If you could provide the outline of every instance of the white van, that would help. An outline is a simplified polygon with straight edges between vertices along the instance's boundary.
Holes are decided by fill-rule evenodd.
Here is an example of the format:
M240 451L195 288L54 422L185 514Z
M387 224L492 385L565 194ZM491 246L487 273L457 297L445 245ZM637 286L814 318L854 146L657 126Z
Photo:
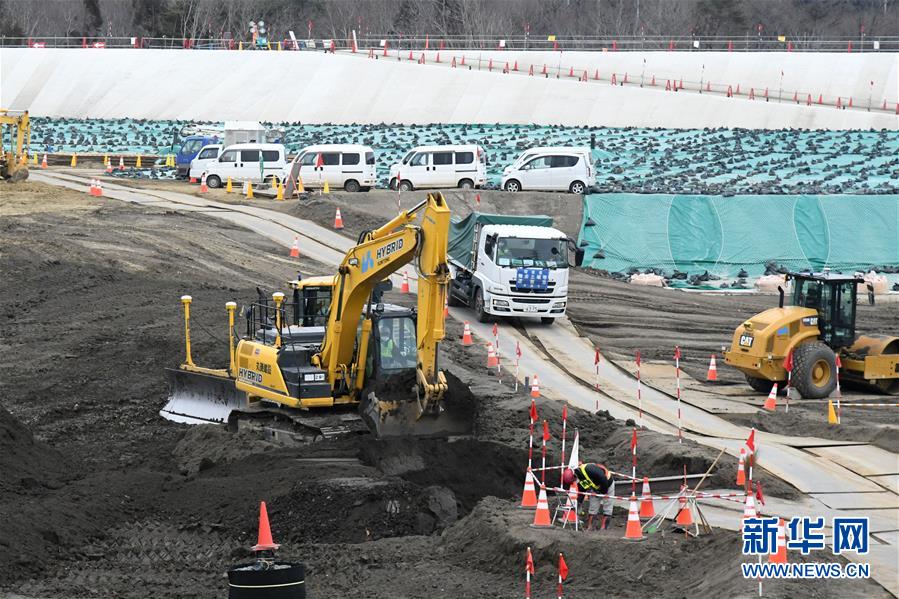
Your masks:
M590 152L587 148L569 147L540 147L524 151L514 163L505 169L501 181L501 188L506 191L515 192L523 190L567 191L577 194L585 194L595 183L595 173Z
M198 180L202 178L203 173L207 171L208 165L218 159L224 145L218 144L211 144L203 147L199 152L195 158L190 161L189 177Z
M479 145L436 145L417 147L408 152L402 161L391 166L390 171L389 184L391 189L396 189L398 179L401 191L409 191L418 188L441 188L456 187L467 189L483 186L486 182L486 153Z
M371 147L353 144L320 144L301 149L292 163L288 175L293 178L302 177L303 187L320 188L327 182L329 187L342 188L348 192L369 191L376 183L376 164L374 151Z
M207 165L206 171L207 175L206 179L207 185L211 188L219 188L230 177L232 181L270 182L274 179L283 180L287 165L285 154L285 145L278 144L244 143L231 145L224 148L218 158Z

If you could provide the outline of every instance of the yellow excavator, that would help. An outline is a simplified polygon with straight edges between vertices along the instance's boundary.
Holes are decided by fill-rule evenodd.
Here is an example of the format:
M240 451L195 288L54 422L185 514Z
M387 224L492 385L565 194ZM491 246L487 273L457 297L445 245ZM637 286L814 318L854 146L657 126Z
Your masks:
M27 162L27 152L30 142L30 119L27 111L14 111L6 109L0 109L0 160L0 178L14 182L27 179L29 174Z
M190 350L190 297L182 297L185 311L186 361L170 372L171 397L160 414L169 419L189 423L207 422L236 424L261 423L267 431L305 438L329 437L361 430L360 419L377 436L450 436L470 434L473 417L469 406L447 405L447 380L438 367L438 343L444 339L444 305L449 279L446 253L451 212L439 192L375 230L363 232L356 245L347 251L335 275L294 280L292 300L280 292L246 307L247 334L235 344L233 335L236 303L228 302L230 363L228 369L211 369L194 365ZM418 271L416 309L383 303L382 296L391 274L414 261Z
M791 386L804 398L820 399L831 395L837 384L837 355L841 363L841 379L849 380L888 394L899 394L899 338L882 335L856 335L856 306L858 285L866 285L861 276L837 274L826 269L820 273L805 272L788 274L786 279L792 282L792 305L784 306L785 292L781 286L779 307L769 309L752 317L735 329L730 350L725 353L725 362L743 372L750 387L759 392L768 393L776 381L782 388L789 377L783 363L787 355L792 354ZM869 303L874 303L873 289L868 287Z

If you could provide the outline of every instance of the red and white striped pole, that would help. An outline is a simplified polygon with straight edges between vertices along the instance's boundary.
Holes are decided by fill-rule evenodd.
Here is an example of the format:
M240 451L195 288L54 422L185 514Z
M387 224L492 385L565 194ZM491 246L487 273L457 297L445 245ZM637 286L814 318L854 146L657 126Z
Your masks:
M564 473L565 467L566 432L567 428L568 407L567 402L563 404L562 415L562 439L561 450L560 473L560 487L564 487L564 484L561 479Z
M638 349L636 352L636 365L637 385L636 389L637 394L639 417L640 423L640 427L643 428L643 411L642 407L641 386L641 375L640 371L641 361L640 352Z
M636 484L637 448L638 439L637 436L637 430L635 426L633 429L631 445L632 453L632 493L635 494Z
M499 345L498 334L498 327L496 323L494 323L493 328L494 343L495 351L497 359L497 374L498 380L501 376L501 365Z
M534 399L531 399L529 431L529 467L533 470L533 446L534 428L537 417L537 411Z
M595 390L599 392L600 386L599 370L600 356L600 350L598 346L595 349L594 359L595 377Z
M541 484L545 484L546 460L546 446L548 441L550 437L549 431L548 424L547 420L543 420L542 452L542 461L541 480Z
M677 404L678 432L678 440L681 444L683 439L682 434L682 422L681 399L680 365L679 365L681 354L680 346L676 346L675 350L676 376Z

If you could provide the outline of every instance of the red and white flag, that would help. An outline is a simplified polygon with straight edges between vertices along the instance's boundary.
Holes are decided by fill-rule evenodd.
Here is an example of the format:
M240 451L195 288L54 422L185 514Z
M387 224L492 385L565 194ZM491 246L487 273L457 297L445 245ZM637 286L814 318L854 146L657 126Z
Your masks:
M549 430L548 423L545 419L543 422L543 438L544 442L548 442L551 438L551 436Z
M747 439L745 444L749 451L749 453L753 453L756 451L755 440L755 429L753 428L750 434Z
M563 583L567 578L569 571L568 567L565 561L562 552L559 555L558 585L557 594L560 599L563 595Z
M532 398L531 402L530 411L530 419L532 423L537 421L538 415L536 405L534 400Z
M323 160L323 156L320 152L316 157L315 168L319 168L323 167L324 163Z

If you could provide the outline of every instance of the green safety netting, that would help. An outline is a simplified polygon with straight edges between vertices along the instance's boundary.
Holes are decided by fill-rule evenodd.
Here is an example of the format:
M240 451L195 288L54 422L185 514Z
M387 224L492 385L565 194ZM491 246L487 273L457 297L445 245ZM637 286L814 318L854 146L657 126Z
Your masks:
M585 266L615 272L627 272L633 269L660 269L670 275L675 270L690 273L708 272L723 278L736 276L742 268L751 278L762 275L770 261L792 270L829 268L846 272L885 266L899 267L899 195L737 195L731 197L696 195L630 194L597 194L585 196L579 243L585 250Z
M750 130L740 129L667 129L490 124L438 124L426 125L275 123L290 154L316 143L359 143L374 147L379 186L387 186L389 167L416 145L478 143L486 150L489 187L499 185L503 171L523 150L540 145L589 147L593 140L597 192L680 193L720 194L737 193L779 194L784 193L899 193L899 131ZM119 119L59 119L34 117L31 144L32 152L167 153L178 147L180 128L198 124L182 121ZM218 126L222 123L200 123Z

